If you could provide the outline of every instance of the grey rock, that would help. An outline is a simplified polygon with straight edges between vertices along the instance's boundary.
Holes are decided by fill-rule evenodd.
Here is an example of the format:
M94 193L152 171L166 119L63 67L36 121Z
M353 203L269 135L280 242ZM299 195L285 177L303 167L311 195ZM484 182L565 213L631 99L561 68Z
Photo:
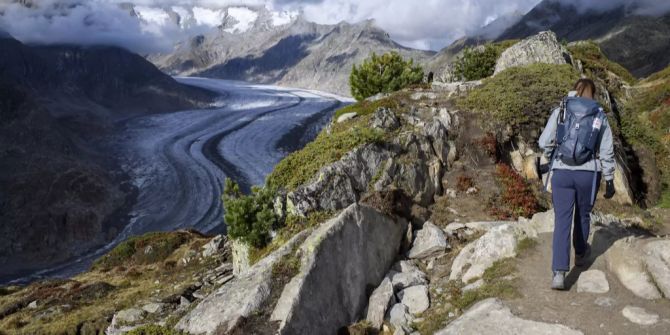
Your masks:
M609 292L609 284L606 277L604 272L595 269L582 272L579 277L577 283L577 291L580 292L595 293L600 294Z
M415 265L413 261L407 260L402 260L395 263L392 268L394 271L401 272L408 272L419 271L419 268Z
M221 287L208 296L178 322L176 328L190 333L201 334L212 334L219 328L228 331L237 325L241 320L260 308L271 294L270 290L272 282L272 268L281 258L288 254L299 241L309 234L309 229L295 236L279 249L257 263L242 274Z
M469 309L462 315L452 322L445 328L435 333L437 335L505 335L528 334L559 335L579 335L583 333L563 325L546 323L528 320L520 318L512 314L509 308L503 304L499 299L491 298L482 301L476 304Z
M377 329L380 329L383 323L386 312L390 305L395 302L393 285L392 285L390 280L387 276L382 282L379 287L375 289L370 297L367 309L366 320L370 322L371 326Z
M165 309L165 304L163 303L150 303L143 306L141 309L150 314L162 313Z
M359 115L355 112L351 112L349 113L345 113L339 116L336 121L338 123L342 123L348 121L357 117Z
M222 235L218 235L213 238L206 244L202 247L203 251L202 252L202 256L205 257L210 257L214 255L222 248L226 242L227 238Z
M271 321L279 321L279 334L316 334L325 329L335 329L352 324L358 320L368 302L367 289L380 283L392 265L399 250L401 241L408 223L402 219L395 220L369 207L354 203L334 218L322 224L307 238L298 251L301 256L301 264L299 272L284 288L271 316Z
M622 314L625 318L634 323L647 326L655 324L659 321L659 314L651 313L642 308L628 305L622 310Z
M37 307L37 300L33 301L28 304L28 308L32 309L36 309Z
M445 235L441 229L430 222L426 222L421 230L419 230L415 239L413 246L408 255L409 258L425 258L445 251L448 246Z
M417 93L413 93L410 97L410 99L415 100L419 100L426 99L433 100L437 98L437 94L433 92L415 92Z
M609 271L616 275L620 282L629 290L638 297L646 299L659 299L663 297L646 269L645 258L641 251L640 240L633 237L628 237L617 241L606 251L605 258Z
M484 285L484 281L483 279L479 279L467 285L462 288L462 291L465 292L478 289L482 287Z
M427 284L426 275L422 272L418 270L414 270L410 271L394 273L390 276L392 282L393 288L397 291L402 290L409 287L419 285L423 285Z
M180 302L179 307L182 308L187 308L191 303L190 299L187 298L183 296L180 297Z
M121 310L114 315L114 319L119 323L128 324L132 324L137 322L143 320L146 313L142 310L135 308L131 308L129 309Z
M458 230L464 229L466 228L465 224L460 223L456 222L454 222L449 224L444 228L445 233L452 235Z
M426 285L420 285L416 286L412 286L404 289L398 293L398 297L403 304L408 307L408 311L412 314L418 314L423 312L430 307L430 302L428 293L428 289Z
M449 279L454 280L461 279L463 283L467 283L474 278L481 277L486 269L487 269L497 261L506 258L516 256L516 246L518 242L518 236L519 232L514 228L512 224L504 224L491 229L480 238L468 244L462 249L453 262Z
M434 152L443 164L448 164L449 156L449 146L447 138L447 130L440 121L436 118L435 120L427 124L424 130L424 134L430 141L432 145Z
M554 32L546 31L527 38L510 47L502 53L496 64L494 75L512 67L524 66L536 63L559 64L567 64L566 57L569 57L566 49L558 41Z
M656 240L646 244L644 248L644 259L646 264L646 268L653 280L653 281L666 298L670 299L670 240Z
M389 314L389 321L396 329L401 328L406 328L412 323L414 319L412 315L410 314L407 306L401 303L397 303L391 307Z
M472 90L482 85L482 81L468 81L466 82L451 82L453 83L433 82L432 85L432 89L440 92L444 95L449 98L463 95Z
M370 121L370 127L376 129L387 131L392 131L400 127L400 122L396 116L391 109L381 107L376 110L372 117Z

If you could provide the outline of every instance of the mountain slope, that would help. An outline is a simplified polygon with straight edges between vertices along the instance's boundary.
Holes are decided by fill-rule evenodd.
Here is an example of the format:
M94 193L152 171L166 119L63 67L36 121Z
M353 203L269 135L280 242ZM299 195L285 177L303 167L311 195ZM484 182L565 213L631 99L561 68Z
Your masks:
M106 243L118 233L122 220L108 220L131 198L132 190L118 173L117 163L100 150L96 143L113 126L113 122L133 115L189 108L207 103L212 97L210 93L182 86L139 56L117 48L100 47L88 48L65 46L38 47L25 45L11 38L0 38L0 264L0 281L5 275L18 273L73 257L83 250Z
M300 17L288 17L282 21L277 21L276 14L264 8L254 8L255 19L242 25L235 19L232 24L227 17L218 29L199 35L179 44L172 53L148 56L158 67L171 74L205 76L209 77L276 84L327 91L349 96L348 77L352 65L360 62L373 52L380 53L395 51L418 62L425 62L434 52L415 50L403 47L391 40L387 33L376 27L372 21L366 21L356 24L340 23L336 25L322 25L306 21ZM245 29L233 28L238 26Z
M544 30L552 30L562 39L573 41L592 39L596 41L610 59L621 64L637 77L644 77L665 68L670 62L667 55L670 50L670 12L656 17L636 14L634 5L623 6L606 11L580 10L573 5L566 5L554 0L544 0L528 13L516 24L507 29L497 40L523 38Z

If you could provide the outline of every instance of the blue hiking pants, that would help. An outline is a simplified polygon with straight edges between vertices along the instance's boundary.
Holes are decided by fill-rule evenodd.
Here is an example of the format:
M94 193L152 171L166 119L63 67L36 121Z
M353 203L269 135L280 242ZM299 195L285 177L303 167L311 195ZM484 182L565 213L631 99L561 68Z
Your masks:
M553 236L553 248L552 271L570 271L570 240L571 230L574 223L574 231L572 237L572 241L576 254L585 254L590 230L590 214L593 207L591 203L594 173L596 173L592 171L554 170L551 181L552 193L552 198L555 214L555 226ZM598 172L596 186L600 184L600 174Z

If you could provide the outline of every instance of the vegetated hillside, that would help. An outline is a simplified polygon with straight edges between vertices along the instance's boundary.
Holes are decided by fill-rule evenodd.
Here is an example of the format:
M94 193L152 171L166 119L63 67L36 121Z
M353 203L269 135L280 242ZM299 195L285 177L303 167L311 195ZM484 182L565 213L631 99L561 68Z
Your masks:
M434 52L415 50L403 47L392 41L386 32L376 27L372 21L366 21L356 24L342 23L335 25L321 25L306 21L300 17L287 24L268 29L258 21L253 28L241 33L233 33L222 30L216 30L206 34L194 37L178 45L174 52L164 55L153 55L149 57L158 67L171 74L194 75L226 79L275 84L320 90L349 96L350 92L347 79L352 66L359 63L373 53L382 54L391 51L396 51L406 58L412 58L417 62L425 62Z
M120 231L121 217L108 221L130 198L132 190L125 182L116 163L96 146L96 140L112 127L114 121L142 113L169 111L207 105L213 97L210 93L182 86L141 57L118 48L61 46L27 46L11 38L1 38L0 43L0 146L0 261L4 265L0 271L0 280L37 268L73 257L84 250L106 243Z
M638 15L635 11L634 1L630 4L607 11L581 10L572 5L566 5L554 0L544 0L528 13L516 24L507 29L498 39L502 40L507 39L524 38L544 30L552 30L562 39L569 41L590 40L595 40L608 58L622 65L637 77L644 77L661 70L670 64L670 59L666 56L670 51L670 13L658 13L658 16Z

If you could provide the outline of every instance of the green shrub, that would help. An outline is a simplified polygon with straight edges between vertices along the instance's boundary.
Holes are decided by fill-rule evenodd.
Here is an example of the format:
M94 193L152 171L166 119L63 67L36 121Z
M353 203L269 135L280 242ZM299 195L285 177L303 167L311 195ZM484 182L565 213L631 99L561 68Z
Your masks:
M518 41L515 40L510 40L495 44L489 43L483 46L483 50L480 50L476 47L470 47L466 48L454 64L454 73L459 80L469 80L467 81L478 80L492 76L494 73L496 63L502 52Z
M533 64L525 67L514 67L501 72L494 77L485 79L483 85L473 90L466 96L456 101L459 107L485 113L491 117L489 126L493 129L500 128L499 126L525 127L533 130L541 129L545 124L552 111L567 94L573 85L579 78L576 72L568 65Z
M147 325L141 326L130 331L124 335L185 335L185 333L162 326L153 324L151 325Z
M406 61L396 52L390 52L383 55L379 56L374 53L359 66L354 65L349 79L350 83L352 96L359 101L379 93L388 93L400 90L411 85L421 83L423 79L423 70L419 65L414 65L413 60Z
M273 171L267 178L267 185L274 188L284 188L288 190L293 190L310 179L324 166L338 160L344 155L355 148L367 143L378 142L382 142L382 136L381 132L371 129L366 126L355 126L353 128L329 134L325 132L320 133L314 141L308 144L301 150L295 152L289 155L276 165ZM361 122L366 122L363 118Z
M253 187L251 195L243 195L237 184L227 177L225 184L223 199L225 211L225 219L228 231L228 235L232 238L240 240L256 248L263 248L270 240L270 231L277 226L279 222L273 208L274 192L269 188Z
M139 236L133 237L123 242L118 245L108 253L94 262L93 269L107 269L122 265L127 266L135 264L150 264L163 261L167 258L177 249L186 242L190 241L193 235L187 232L152 232Z

